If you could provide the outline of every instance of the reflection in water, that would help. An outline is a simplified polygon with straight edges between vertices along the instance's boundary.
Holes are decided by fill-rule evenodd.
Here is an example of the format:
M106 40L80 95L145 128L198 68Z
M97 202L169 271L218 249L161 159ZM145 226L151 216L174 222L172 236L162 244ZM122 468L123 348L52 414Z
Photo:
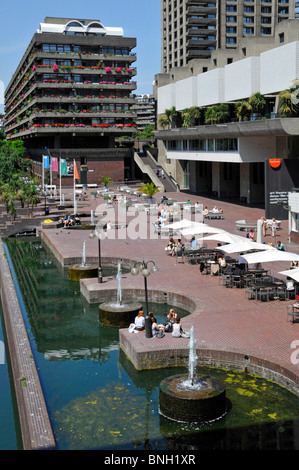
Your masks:
M259 449L296 448L294 428L298 425L298 398L272 383L245 374L229 371L213 371L212 375L225 383L231 409L224 419L210 425L197 426L175 423L160 416L158 387L163 378L174 374L174 369L137 372L119 349L118 329L101 326L98 320L98 305L88 305L80 293L79 283L69 280L66 273L57 268L54 259L35 237L33 241L7 240L7 244L21 290L26 310L24 318L57 442L59 449L192 449ZM152 304L150 308L160 322L164 320L171 306ZM105 276L116 276L117 266L112 273L105 272ZM180 368L175 373L186 373L186 368ZM187 313L176 308L181 317ZM198 374L207 373L207 369L198 370Z

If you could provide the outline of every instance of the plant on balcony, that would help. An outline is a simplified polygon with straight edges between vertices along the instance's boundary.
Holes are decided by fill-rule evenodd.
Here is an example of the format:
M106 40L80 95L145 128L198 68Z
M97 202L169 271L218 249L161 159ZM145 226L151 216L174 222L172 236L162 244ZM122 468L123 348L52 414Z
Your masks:
M249 103L251 106L252 112L258 115L256 116L259 117L264 112L266 104L266 101L261 93L257 92L253 94L252 94L249 99Z
M60 69L59 68L57 64L54 64L52 68L53 71L56 72Z
M281 91L279 95L279 112L284 115L289 116L294 116L298 115L299 111L299 105L298 107L299 97L299 81L297 80L293 80L293 85L291 88Z
M252 108L248 101L244 100L245 101L240 101L235 104L236 115L239 120L239 121L243 121L248 120L252 110Z
M212 124L224 122L226 122L230 119L229 106L223 103L219 105L215 105L211 107L206 109L205 114L205 123L208 124Z
M106 73L111 73L112 71L110 67L106 67L105 70Z

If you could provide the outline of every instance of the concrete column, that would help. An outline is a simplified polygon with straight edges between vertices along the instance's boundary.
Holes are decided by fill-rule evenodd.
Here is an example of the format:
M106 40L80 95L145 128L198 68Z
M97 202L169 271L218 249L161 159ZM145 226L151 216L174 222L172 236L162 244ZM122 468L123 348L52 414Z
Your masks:
M220 162L212 162L212 191L217 191L218 197L220 197Z
M240 166L240 199L243 195L247 199L247 203L251 203L251 194L250 189L251 191L250 182L250 164L248 163L241 163Z

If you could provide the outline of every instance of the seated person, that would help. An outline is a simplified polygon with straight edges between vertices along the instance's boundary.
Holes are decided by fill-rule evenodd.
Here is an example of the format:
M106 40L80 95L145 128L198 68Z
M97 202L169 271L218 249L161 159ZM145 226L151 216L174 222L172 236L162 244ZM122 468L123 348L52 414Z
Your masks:
M175 254L179 256L181 255L183 251L184 245L181 240L182 239L178 239L178 240L175 245L175 246L172 250L172 256L175 256Z
M285 247L283 243L280 241L278 241L277 244L277 249L281 251L285 251Z
M195 236L193 236L190 242L191 243L191 247L193 250L197 249L197 239L196 241Z
M208 215L209 211L207 207L207 205L204 210L204 215Z
M244 254L242 253L238 256L237 260L237 264L238 268L242 271L245 269L246 265L246 261L244 257L242 255Z
M152 323L152 336L154 337L156 336L158 331L162 329L163 330L164 330L164 326L162 325L158 325L157 322L156 318L153 316L151 317Z
M172 335L174 337L180 337L182 332L182 327L180 323L180 318L177 318L175 323L173 324Z
M145 322L144 313L142 310L140 310L135 318L134 322L135 324L135 329L140 331L144 330L145 326Z
M218 206L214 206L214 208L212 210L213 213L219 213L219 211L217 207Z
M297 261L291 261L290 265L290 269L294 269L299 267L299 262Z
M170 309L169 314L168 313L167 318L168 322L175 323L176 319L177 319L177 315L174 310L175 309Z
M76 225L81 225L81 221L78 214L76 214L74 218Z
M170 251L174 248L175 244L175 239L174 241L173 237L170 237L167 245L165 249L168 251Z

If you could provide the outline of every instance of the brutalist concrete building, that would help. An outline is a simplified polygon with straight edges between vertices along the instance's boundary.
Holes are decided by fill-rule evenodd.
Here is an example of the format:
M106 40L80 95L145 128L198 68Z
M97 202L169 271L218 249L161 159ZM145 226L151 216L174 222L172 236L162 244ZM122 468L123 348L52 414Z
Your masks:
M34 35L5 92L5 128L8 139L22 139L34 163L33 168L36 175L41 177L42 169L42 155L65 158L71 163L75 157L79 171L81 169L81 183L97 183L100 177L109 176L115 181L121 181L130 177L133 170L132 150L116 146L115 141L121 137L131 137L136 131L135 114L130 108L135 102L132 94L136 87L136 69L132 64L137 60L133 50L136 45L136 38L125 38L122 28L106 27L98 20L47 17ZM63 176L62 185L70 184L68 176ZM53 175L53 185L56 179L59 175Z

